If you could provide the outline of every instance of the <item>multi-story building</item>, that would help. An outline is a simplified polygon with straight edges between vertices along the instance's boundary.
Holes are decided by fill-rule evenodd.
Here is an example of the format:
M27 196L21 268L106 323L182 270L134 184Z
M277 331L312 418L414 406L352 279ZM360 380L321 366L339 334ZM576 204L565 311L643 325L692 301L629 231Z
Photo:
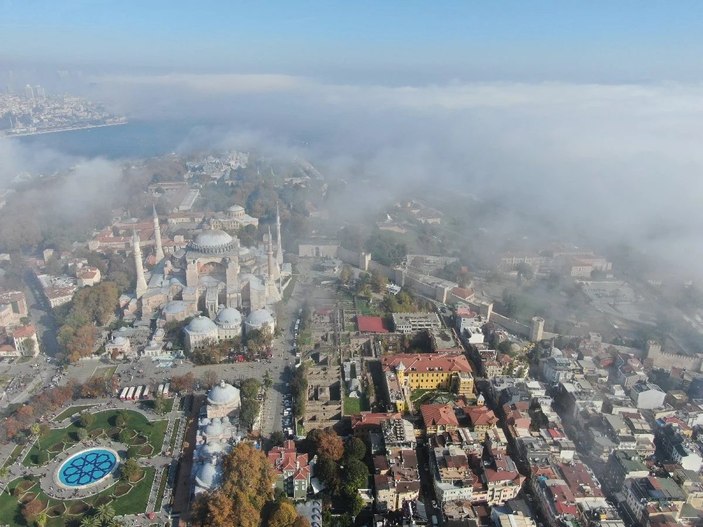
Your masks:
M424 404L420 409L426 432L428 435L432 435L449 431L453 431L458 429L459 425L456 415L452 407L447 404Z
M648 476L641 478L629 478L625 480L623 490L626 505L634 517L638 520L638 525L649 526L655 517L677 516L686 500L686 494L673 479Z
M440 319L436 313L428 312L423 313L395 313L392 315L394 328L396 332L403 333L412 333L423 330L438 329L442 327Z
M456 393L463 395L473 394L474 382L471 365L462 353L440 353L438 354L400 354L382 357L382 366L386 383L386 393L391 404L395 405L395 410L401 412L406 409L406 401L412 391L420 389L425 390L452 390Z
M649 475L649 469L643 462L637 451L631 450L614 450L610 455L604 474L607 479L607 484L613 489L621 489L626 478L642 478Z
M473 486L476 479L469 465L467 454L460 447L451 445L444 448L438 447L430 450L435 464L432 466L434 490L438 500L443 503L448 501L461 500L470 500L473 495Z
M297 454L294 441L288 440L280 447L274 447L268 454L268 459L272 466L277 477L276 484L277 488L281 489L290 498L297 500L305 500L310 486L311 468L308 462L308 454Z
M647 382L638 382L633 385L630 390L630 396L638 409L654 409L663 407L666 394L658 385Z

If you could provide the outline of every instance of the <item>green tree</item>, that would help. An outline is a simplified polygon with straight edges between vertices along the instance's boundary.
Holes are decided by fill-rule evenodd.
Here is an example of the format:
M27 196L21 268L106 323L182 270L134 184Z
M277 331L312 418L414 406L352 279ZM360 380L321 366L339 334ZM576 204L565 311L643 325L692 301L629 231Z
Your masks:
M366 446L363 440L357 437L353 437L345 443L345 458L350 459L363 460L366 454Z
M246 398L241 401L240 416L240 422L247 430L251 430L259 412L259 403L256 399Z
M261 387L261 383L257 379L253 378L250 378L243 380L240 387L242 399L254 399L256 398Z
M270 441L273 446L279 446L283 445L285 438L282 432L277 430L273 432L272 433L270 437Z
M357 459L349 459L344 465L343 473L344 475L344 485L351 493L355 493L358 489L366 487L368 481L369 471L365 463Z
M107 525L114 519L115 515L115 511L113 507L109 504L102 504L97 507L95 516L99 521L103 525Z
M87 428L93 425L95 421L95 416L87 411L84 411L80 414L78 422L79 426L84 427L82 428Z
M133 481L138 477L142 470L140 465L135 458L129 458L121 467L121 474L122 478L126 480Z
M88 437L88 432L86 428L78 428L76 432L78 437L79 441L85 441Z
M166 398L162 395L157 394L154 400L154 410L157 415L164 415L167 409L166 402Z

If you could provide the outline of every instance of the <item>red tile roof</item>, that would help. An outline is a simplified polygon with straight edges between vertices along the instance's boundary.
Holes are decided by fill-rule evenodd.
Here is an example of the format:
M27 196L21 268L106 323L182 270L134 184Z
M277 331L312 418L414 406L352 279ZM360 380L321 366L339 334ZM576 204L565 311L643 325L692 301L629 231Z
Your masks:
M465 412L469 418L472 426L495 426L498 420L493 411L485 406L466 407Z
M401 362L405 368L406 372L428 372L432 371L447 372L461 372L472 373L472 369L466 357L461 353L452 353L416 354L397 354L381 358L384 371L394 370Z
M428 428L434 426L453 426L458 427L458 421L453 410L449 405L435 404L424 404L420 408L425 428Z
M26 338L31 337L37 333L33 325L28 325L17 328L13 331L13 338Z
M384 321L382 317L374 316L365 316L357 315L357 324L359 332L368 333L388 333L389 331L385 326Z

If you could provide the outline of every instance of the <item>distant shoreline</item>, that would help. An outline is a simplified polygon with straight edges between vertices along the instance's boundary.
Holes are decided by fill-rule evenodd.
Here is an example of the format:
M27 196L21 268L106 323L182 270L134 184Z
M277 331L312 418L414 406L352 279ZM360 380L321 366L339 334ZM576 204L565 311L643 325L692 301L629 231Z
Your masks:
M6 133L0 134L0 138L6 138L25 137L48 134L64 132L90 129L125 125L130 122L126 119L123 121L111 123L84 125L80 126L81 125L67 127L46 129L29 132L13 133Z

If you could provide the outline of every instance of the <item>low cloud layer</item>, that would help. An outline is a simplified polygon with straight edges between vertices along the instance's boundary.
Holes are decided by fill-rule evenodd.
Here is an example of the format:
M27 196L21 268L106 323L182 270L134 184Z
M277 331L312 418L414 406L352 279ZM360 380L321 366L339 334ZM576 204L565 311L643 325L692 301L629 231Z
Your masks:
M688 272L698 273L698 262L703 255L703 209L699 206L703 199L703 151L697 143L703 132L703 86L696 84L609 85L542 83L474 83L400 87L327 84L306 78L281 75L170 75L166 76L113 76L91 78L94 96L129 114L132 119L180 121L188 138L188 127L197 128L198 145L270 149L288 156L303 155L320 164L331 177L372 181L373 195L354 196L347 202L382 201L410 188L461 194L500 202L505 208L486 221L500 222L507 218L504 232L508 231L516 209L533 212L567 235L585 234L602 243L628 241ZM187 150L191 139L184 139L179 148Z

